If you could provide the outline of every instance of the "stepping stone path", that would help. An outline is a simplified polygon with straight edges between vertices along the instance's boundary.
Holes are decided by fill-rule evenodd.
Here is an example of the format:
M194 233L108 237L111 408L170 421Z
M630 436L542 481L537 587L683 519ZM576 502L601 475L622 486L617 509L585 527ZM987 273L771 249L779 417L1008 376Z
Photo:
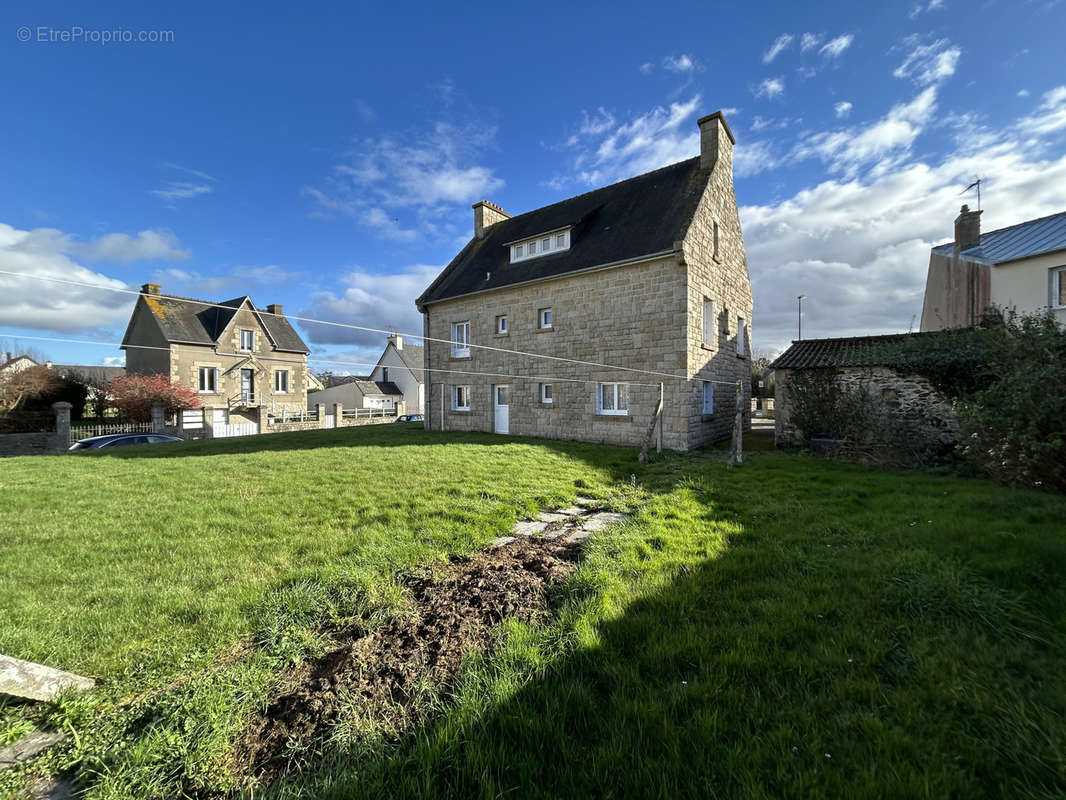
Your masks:
M567 508L539 513L536 520L517 521L510 536L497 537L489 546L493 548L502 547L514 541L519 536L538 536L548 539L556 539L565 536L564 542L568 544L578 544L589 538L593 533L601 531L609 525L621 523L628 519L628 515L600 510L601 504L595 499L584 497L577 497L574 504Z

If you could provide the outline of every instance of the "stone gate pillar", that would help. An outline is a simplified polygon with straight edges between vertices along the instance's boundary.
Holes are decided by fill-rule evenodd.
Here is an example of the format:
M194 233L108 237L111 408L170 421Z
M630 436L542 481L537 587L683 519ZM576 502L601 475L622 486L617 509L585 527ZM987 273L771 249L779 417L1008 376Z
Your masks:
M72 404L64 401L59 401L52 404L52 408L55 413L55 425L56 429L55 438L55 449L58 451L64 451L70 446L71 426L71 414Z

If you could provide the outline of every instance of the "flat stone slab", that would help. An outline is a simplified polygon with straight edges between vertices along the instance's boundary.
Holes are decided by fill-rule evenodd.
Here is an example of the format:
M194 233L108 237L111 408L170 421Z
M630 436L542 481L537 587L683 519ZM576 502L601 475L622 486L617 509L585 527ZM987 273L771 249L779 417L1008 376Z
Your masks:
M87 690L93 688L95 683L92 679L31 662L0 654L0 693L41 701L50 701L62 692L70 690Z
M592 531L584 529L580 529L568 535L565 541L570 544L577 544L582 542L591 537Z
M600 501L590 498L582 496L577 496L574 501L575 505L585 508L593 507L597 507L601 505Z
M512 536L504 536L494 539L490 544L490 548L497 548L502 547L516 540L516 537Z
M68 734L62 733L49 733L38 731L33 731L11 745L0 749L0 770L10 768L35 757L66 738Z
M543 532L548 523L541 521L518 521L513 528L513 533L517 535L529 536Z
M609 525L623 522L628 519L628 515L610 512L601 512L592 515L582 522L581 529L588 532L595 532L600 531Z
M555 513L562 515L571 516L577 516L586 513L588 509L584 507L574 505L564 509L562 509Z
M547 523L553 523L567 521L571 516L560 512L542 512L537 515L537 520Z

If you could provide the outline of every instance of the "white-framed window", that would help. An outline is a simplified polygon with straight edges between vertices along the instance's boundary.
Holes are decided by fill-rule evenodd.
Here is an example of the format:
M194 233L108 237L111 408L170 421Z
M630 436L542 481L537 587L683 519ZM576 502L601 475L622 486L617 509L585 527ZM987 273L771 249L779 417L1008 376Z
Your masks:
M452 401L452 410L470 411L470 386L466 385L457 385L452 387L451 395Z
M1066 267L1060 267L1052 270L1051 279L1051 294L1049 306L1053 308L1062 308L1066 307Z
M622 383L598 383L596 395L596 413L604 415L628 415L628 384Z
M546 308L542 308L538 310L538 327L541 329L549 329L553 327L553 321L552 308L548 307Z
M276 370L274 373L274 389L275 393L289 393L289 370Z
M710 347L714 347L715 327L715 306L713 300L705 298L703 302L702 313L702 343Z
M549 404L553 403L553 391L552 384L548 383L542 383L540 386L540 403Z
M470 356L470 321L451 323L451 353L453 357L466 357Z
M243 351L253 351L255 342L255 334L253 330L247 329L241 329L239 332L239 349Z
M703 381L702 386L702 414L710 415L714 413L714 383L711 381Z
M570 232L568 228L564 231L541 234L528 240L509 244L511 263L570 249Z
M213 367L198 367L198 388L200 393L217 393L217 368Z
M507 315L498 315L496 318L496 323L495 327L496 333L500 335L507 334L509 329L508 326L508 319Z
M746 345L747 329L746 324L746 320L742 317L738 317L737 332L737 356L747 356Z

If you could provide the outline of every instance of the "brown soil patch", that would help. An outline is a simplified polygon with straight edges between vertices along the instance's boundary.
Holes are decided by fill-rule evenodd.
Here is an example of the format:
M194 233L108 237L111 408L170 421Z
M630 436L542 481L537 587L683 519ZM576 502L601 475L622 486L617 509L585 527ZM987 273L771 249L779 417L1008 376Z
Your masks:
M336 636L343 644L300 668L289 680L263 716L253 721L238 752L239 771L267 781L289 768L292 743L304 747L328 732L344 708L399 734L423 712L417 700L428 690L438 689L456 674L465 655L491 647L492 629L507 617L527 621L547 612L547 586L573 571L579 550L556 540L523 537L502 547L478 552L471 559L454 562L408 584L412 599L412 613L366 635L362 630L341 631Z

